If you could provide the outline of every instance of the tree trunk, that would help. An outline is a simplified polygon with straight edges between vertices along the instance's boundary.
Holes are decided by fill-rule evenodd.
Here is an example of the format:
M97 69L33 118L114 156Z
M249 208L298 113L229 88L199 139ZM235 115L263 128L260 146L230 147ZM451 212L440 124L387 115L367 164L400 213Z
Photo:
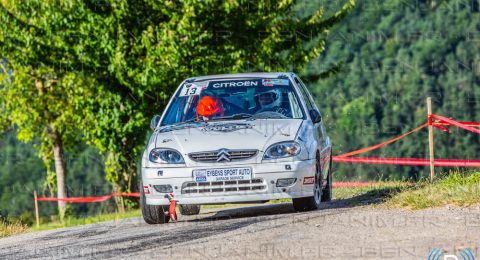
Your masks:
M53 149L55 164L55 168L57 183L57 198L67 198L66 182L66 178L67 172L65 165L63 154L63 150L62 141L60 136L58 132L54 130L52 134L53 142ZM64 216L66 209L66 202L58 201L59 214L62 220Z

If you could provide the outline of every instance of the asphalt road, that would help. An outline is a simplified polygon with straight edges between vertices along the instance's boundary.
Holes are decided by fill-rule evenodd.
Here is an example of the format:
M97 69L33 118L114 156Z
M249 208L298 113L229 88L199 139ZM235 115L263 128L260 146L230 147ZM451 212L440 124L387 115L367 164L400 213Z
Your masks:
M246 206L241 208L217 210L202 210L201 214L195 217L179 216L179 222L153 226L146 224L139 218L105 222L90 225L17 235L0 240L0 259L190 259L209 259L213 258L246 259L426 259L432 249L437 248L447 254L456 254L461 260L460 251L467 247L480 259L480 208L443 208L410 212L385 208L377 205L363 205L357 202L350 204L348 200L326 203L324 209L312 212L296 213L290 204Z

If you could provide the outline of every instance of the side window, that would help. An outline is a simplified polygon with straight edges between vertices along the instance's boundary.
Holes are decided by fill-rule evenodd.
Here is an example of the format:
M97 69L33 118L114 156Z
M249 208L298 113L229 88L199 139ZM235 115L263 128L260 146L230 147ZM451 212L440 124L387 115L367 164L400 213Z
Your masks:
M312 97L308 91L305 85L296 77L295 76L295 81L299 87L300 90L302 95L304 98L305 102L307 105L308 110L315 109L318 111L318 109L315 104ZM325 136L327 136L325 128L323 121L320 124L320 133L319 133L322 139L324 139Z
M312 96L305 85L298 79L296 80L300 83L298 83L301 87L305 93L306 97L311 103L312 107L318 110L318 109L316 105Z
M295 79L296 84L299 86L299 89L307 107L308 112L309 111L314 108L314 106L311 101L307 92L304 86L299 80L296 76Z
M292 112L293 118L303 118L303 114L300 106L298 103L298 101L293 92L288 92L288 97L290 105L291 110Z

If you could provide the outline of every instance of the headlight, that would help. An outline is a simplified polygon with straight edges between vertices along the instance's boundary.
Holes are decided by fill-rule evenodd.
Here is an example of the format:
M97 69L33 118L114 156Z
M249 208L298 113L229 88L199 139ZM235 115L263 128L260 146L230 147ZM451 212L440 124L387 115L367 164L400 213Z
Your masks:
M288 157L295 156L299 154L301 149L300 145L296 142L291 141L293 142L287 142L277 143L270 146L266 151L264 155L264 159L276 159Z
M180 153L172 149L168 149L157 148L153 149L152 149L149 155L149 159L151 162L158 163L176 164L180 164L184 163L184 159Z

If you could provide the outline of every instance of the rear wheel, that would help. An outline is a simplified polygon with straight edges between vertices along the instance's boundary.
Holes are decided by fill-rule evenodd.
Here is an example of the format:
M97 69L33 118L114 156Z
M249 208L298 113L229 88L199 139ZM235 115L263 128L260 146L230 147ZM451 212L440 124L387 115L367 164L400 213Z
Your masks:
M332 155L330 154L329 166L327 176L327 184L322 194L322 202L326 202L331 201L333 197L332 192L332 184L333 180L332 175Z
M317 156L316 165L316 170L314 188L314 196L310 197L300 198L296 198L292 199L294 209L297 211L307 211L319 209L321 204L322 198L322 191L323 189L320 164L319 158Z
M168 206L156 205L150 205L146 204L146 198L144 192L143 185L141 185L140 190L141 195L140 197L140 201L142 213L144 219L146 223L151 224L162 224L167 223L170 219L169 215L164 213L167 209L168 211Z
M180 213L183 215L196 215L200 213L200 205L181 205L179 206L180 210Z

